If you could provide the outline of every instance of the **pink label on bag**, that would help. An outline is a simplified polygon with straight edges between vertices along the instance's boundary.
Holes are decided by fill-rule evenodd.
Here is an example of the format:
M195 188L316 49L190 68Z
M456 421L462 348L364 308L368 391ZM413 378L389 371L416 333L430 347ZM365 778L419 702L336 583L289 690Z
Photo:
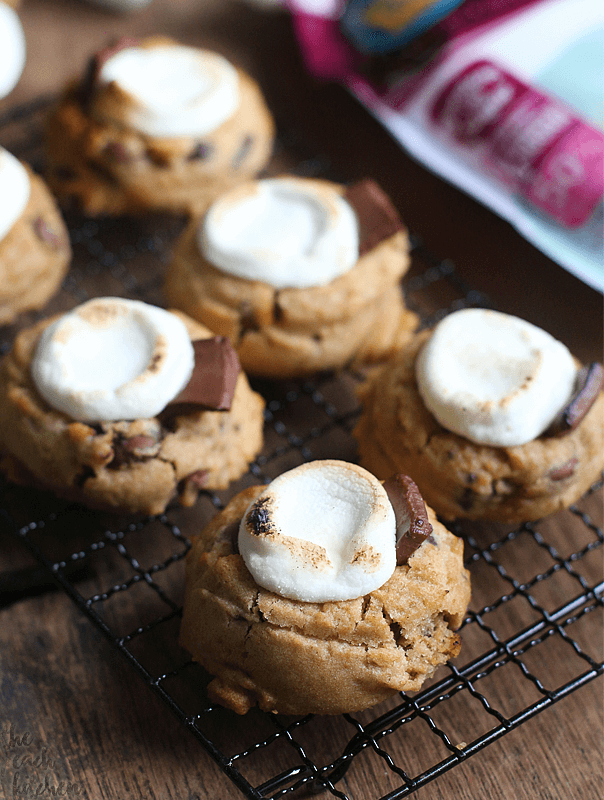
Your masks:
M523 194L536 205L570 227L577 227L585 223L604 195L604 138L603 134L579 121L576 126L570 131L558 147L550 149L545 155L530 183L523 187Z
M467 151L479 155L483 167L560 222L572 227L580 226L586 221L604 194L604 134L586 124L561 102L525 84L490 61L482 60L469 65L440 92L430 111L431 120Z

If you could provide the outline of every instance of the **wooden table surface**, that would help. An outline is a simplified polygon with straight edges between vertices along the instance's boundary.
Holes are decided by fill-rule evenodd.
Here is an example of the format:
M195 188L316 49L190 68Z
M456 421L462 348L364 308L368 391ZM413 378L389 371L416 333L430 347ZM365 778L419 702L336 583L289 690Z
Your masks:
M67 78L80 71L90 53L118 34L166 33L189 43L215 47L257 77L280 123L300 133L310 152L329 157L333 171L349 180L369 175L376 177L393 198L410 229L420 234L432 252L455 261L458 274L489 296L498 308L526 317L562 339L582 360L602 359L602 297L534 249L501 220L406 157L379 125L340 86L315 84L305 73L285 13L260 12L236 0L157 0L140 13L122 17L77 0L23 0L20 11L28 43L28 63L17 89L0 104L0 111L58 90ZM33 796L47 777L64 782L64 795L100 800L136 798L237 798L242 795L190 734L64 594L55 592L19 601L0 611L0 797ZM602 797L602 681L592 681L415 793L416 797L492 800L595 798ZM337 786L351 797L367 800L401 785L390 777L382 783L384 767L368 758ZM0 571L31 564L31 557L11 541L0 540ZM580 640L601 661L601 614L590 614ZM570 644L542 656L561 681L574 655ZM491 690L504 704L524 692L522 681L506 675ZM550 525L554 539L562 529L569 538L568 549L581 546L581 524L567 519ZM595 550L581 575L593 583L601 579L602 548ZM473 609L487 605L492 587L480 585L480 574L474 577ZM456 720L441 723L462 727L468 711L448 700ZM601 494L586 503L590 515L601 525ZM565 597L563 581L547 602L552 609ZM384 747L413 749L413 737ZM504 632L513 622L513 607L500 623Z

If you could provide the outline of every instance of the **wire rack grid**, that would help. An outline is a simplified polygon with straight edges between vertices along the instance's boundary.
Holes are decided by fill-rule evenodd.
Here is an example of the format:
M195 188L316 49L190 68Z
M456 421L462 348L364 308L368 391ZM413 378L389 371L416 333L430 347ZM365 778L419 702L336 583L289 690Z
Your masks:
M131 520L93 513L45 495L1 484L0 521L3 530L23 542L83 612L132 665L152 692L161 697L247 798L276 798L321 793L349 800L369 800L367 785L373 786L371 798L385 800L406 797L603 673L602 645L602 482L570 509L539 522L509 529L494 525L460 524L453 530L466 540L466 563L472 574L473 596L462 630L462 654L415 694L402 694L363 713L331 717L288 718L252 711L242 719L209 702L204 690L210 678L177 644L183 592L183 563L193 534L240 489L253 483L265 483L285 470L309 460L326 457L355 461L356 451L351 431L359 412L355 391L361 376L346 371L301 382L251 381L266 399L264 449L244 477L222 493L203 492L194 509L171 508L159 517ZM183 221L163 217L135 220L85 220L72 215L67 218L74 252L73 264L60 293L44 312L64 310L96 294L116 294L162 304L161 283L172 243ZM413 243L413 265L405 285L408 302L428 324L454 308L488 304L488 299L462 283L450 261L433 257L416 238ZM37 167L41 164L39 124L49 101L41 100L0 117L0 142ZM327 157L304 157L295 150L295 134L280 137L295 173L330 175ZM0 329L0 351L9 349L17 328ZM18 322L27 325L42 315L32 312Z

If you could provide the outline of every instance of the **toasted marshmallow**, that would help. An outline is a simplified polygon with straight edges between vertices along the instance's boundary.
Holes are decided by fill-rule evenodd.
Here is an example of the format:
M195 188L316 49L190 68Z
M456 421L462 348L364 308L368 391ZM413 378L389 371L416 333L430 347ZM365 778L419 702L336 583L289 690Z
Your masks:
M12 7L0 1L0 99L10 93L17 83L22 73L26 58L26 44L23 29L19 17Z
M419 391L427 408L444 427L476 443L497 446L521 445L533 440L545 431L572 395L577 370L572 356L566 347L542 329L516 317L484 309L465 309L445 317L438 325L418 356L416 370Z
M393 508L381 483L370 473L356 465L333 460L308 463L286 472L274 480L248 508L240 524L238 544L240 553L258 585L285 597L307 602L324 602L358 598L382 586L392 574L396 565L395 539L396 525Z
M0 241L4 238L24 211L29 200L31 188L30 181L27 171L20 161L7 151L0 147Z
M239 77L236 68L223 57L213 52L180 45L163 43L145 47L130 47L120 50L103 64L98 79L100 84L115 85L125 95L128 102L119 104L115 121L123 125L124 117L127 124L145 134L156 137L203 136L215 130L233 115L240 103ZM111 115L113 106L105 107L103 113Z
M88 422L127 420L153 417L165 408L187 383L193 371L194 351L184 323L174 314L142 302L118 298L96 298L72 310L47 327L40 338L32 364L32 377L40 394L54 408L77 420Z
M295 287L300 288L323 285L349 270L359 258L359 236L356 215L349 203L331 186L296 178L274 178L249 183L222 196L209 209L199 230L198 243L202 254L215 266L236 276L265 282L277 288Z

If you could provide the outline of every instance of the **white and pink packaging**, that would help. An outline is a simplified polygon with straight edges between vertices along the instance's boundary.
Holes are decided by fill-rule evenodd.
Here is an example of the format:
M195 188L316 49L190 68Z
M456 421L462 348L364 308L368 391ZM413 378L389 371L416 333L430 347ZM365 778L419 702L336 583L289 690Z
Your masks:
M367 56L354 48L340 21L349 5L341 0L288 0L308 68L318 77L342 80L408 151L430 169L472 195L514 225L534 245L594 288L604 292L603 204L604 192L604 4L597 0L466 0L413 45L412 59L395 52ZM357 5L371 6L376 0L356 0Z

